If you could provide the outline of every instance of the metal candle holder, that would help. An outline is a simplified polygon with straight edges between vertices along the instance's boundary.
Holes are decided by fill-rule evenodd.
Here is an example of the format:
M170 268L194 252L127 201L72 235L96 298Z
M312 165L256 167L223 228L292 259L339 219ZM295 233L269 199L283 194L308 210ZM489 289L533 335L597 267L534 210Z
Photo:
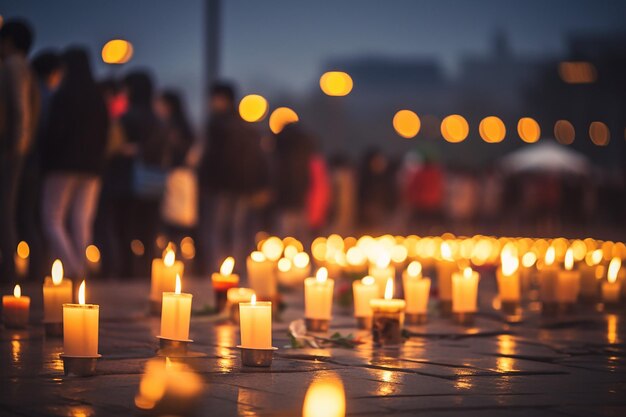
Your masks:
M402 332L404 321L404 311L393 311L387 312L374 310L372 325L372 335L374 344L378 346L397 346L403 343Z
M273 347L266 349L247 348L240 345L236 347L238 347L241 351L241 358L243 366L256 367L270 367L272 363L274 351L279 348Z
M425 324L427 321L427 314L425 313L405 313L405 322L408 324Z
M468 326L473 325L475 318L475 313L473 312L453 312L453 318L456 323L460 325L463 325Z
M370 316L366 317L356 317L357 325L358 329L365 330L370 330L372 327L372 318L373 317Z
M72 356L61 353L60 357L63 363L64 375L67 376L71 376L86 377L95 375L96 371L97 360L103 355L85 357L87 356Z
M44 322L44 328L46 337L63 337L63 323L61 322Z
M161 336L157 336L157 339L159 339L159 348L157 352L158 356L179 357L183 357L188 355L188 350L189 344L194 341L189 339L185 340L179 340L169 339Z
M321 319L305 318L305 323L307 331L316 332L328 332L330 320L326 319Z

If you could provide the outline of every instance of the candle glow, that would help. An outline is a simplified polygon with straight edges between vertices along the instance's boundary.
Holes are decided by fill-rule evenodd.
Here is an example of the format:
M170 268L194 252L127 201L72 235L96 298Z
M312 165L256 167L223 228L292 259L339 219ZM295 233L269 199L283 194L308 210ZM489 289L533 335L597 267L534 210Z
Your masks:
M233 271L235 263L235 261L233 257L227 257L223 262L220 268L220 274L224 276L230 276Z
M19 284L17 284L16 286L15 284L13 295L14 293L14 297L18 299L21 298L21 288Z
M56 259L53 263L51 271L51 275L53 284L56 286L60 285L63 279L63 275L64 273L62 263L59 259Z
M345 417L345 394L342 382L336 376L328 379L313 382L307 391L303 406L303 417Z
M422 270L422 266L420 262L416 261L412 261L408 266L407 269L407 273L409 277L413 277L417 278L417 277L421 276Z
M622 262L620 258L616 257L615 257L610 261L607 273L607 281L610 283L616 283L618 275L618 273L621 268L621 264Z

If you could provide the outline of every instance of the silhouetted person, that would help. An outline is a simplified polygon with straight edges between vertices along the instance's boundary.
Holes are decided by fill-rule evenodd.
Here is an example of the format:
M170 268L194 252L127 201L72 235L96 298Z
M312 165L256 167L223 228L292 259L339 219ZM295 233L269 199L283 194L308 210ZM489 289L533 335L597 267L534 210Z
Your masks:
M0 59L2 63L0 67L0 280L11 282L15 280L14 255L17 244L17 226L16 211L24 160L31 146L38 117L39 99L35 80L26 58L33 40L33 32L27 22L16 19L6 21L0 29Z
M359 199L360 219L362 225L368 228L379 227L391 216L396 203L396 184L393 170L387 157L383 152L378 149L371 149L365 153L360 170L358 195Z
M51 99L41 144L42 148L41 158L43 178L42 215L44 232L49 242L52 256L62 260L68 276L80 278L85 276L85 249L92 242L93 225L101 184L101 175L105 165L105 153L109 121L106 106L92 75L87 53L84 48L72 48L63 54L64 78L58 90Z
M243 251L246 240L246 230L245 225L249 215L249 198L268 184L267 162L260 147L260 136L253 126L241 119L235 108L235 94L232 86L225 84L217 84L212 87L209 100L210 116L204 152L198 172L201 189L201 214L200 237L210 239L204 242L202 255L205 262L210 262L205 267L207 272L225 257L234 255L239 259L243 259Z
M341 235L349 235L355 232L354 230L357 201L357 181L355 169L348 156L343 154L338 154L331 160L332 202L332 223L331 230Z
M165 126L167 137L165 152L165 164L170 168L180 167L186 165L186 158L194 140L194 136L179 93L171 90L166 90L156 99L156 112L163 122Z

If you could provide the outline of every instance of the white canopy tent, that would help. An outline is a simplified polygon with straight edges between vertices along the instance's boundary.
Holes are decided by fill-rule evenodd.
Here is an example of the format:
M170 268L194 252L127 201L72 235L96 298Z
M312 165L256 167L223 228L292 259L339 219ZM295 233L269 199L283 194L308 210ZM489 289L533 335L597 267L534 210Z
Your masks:
M552 140L543 140L538 143L525 146L520 149L510 153L500 160L500 165L505 173L513 174L525 172L566 173L580 175L588 175L591 170L591 165L587 157L583 154L564 145L561 145Z

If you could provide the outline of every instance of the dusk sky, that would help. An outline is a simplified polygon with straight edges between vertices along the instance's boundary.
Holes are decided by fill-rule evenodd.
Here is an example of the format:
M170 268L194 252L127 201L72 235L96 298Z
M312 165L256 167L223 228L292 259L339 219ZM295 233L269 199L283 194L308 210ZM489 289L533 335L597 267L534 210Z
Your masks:
M465 55L486 53L490 38L497 29L505 28L515 54L557 55L563 52L566 34L573 32L604 32L624 29L626 18L626 1L555 1L535 0L513 1L484 0L468 1L378 1L374 0L297 2L288 0L248 1L229 0L223 2L222 75L239 83L242 93L255 92L271 95L278 92L297 93L311 89L316 83L325 59L367 54L400 57L423 56L441 60L452 75L458 59ZM81 43L91 47L99 76L115 71L120 74L132 67L148 67L153 70L160 86L179 87L185 92L195 117L199 115L202 89L203 37L203 0L117 0L99 1L65 0L51 1L3 0L0 12L4 18L23 16L32 21L37 33L35 51L45 47L64 47L70 44ZM130 64L121 68L107 68L99 59L100 48L108 40L116 37L128 38L135 46L135 54Z

